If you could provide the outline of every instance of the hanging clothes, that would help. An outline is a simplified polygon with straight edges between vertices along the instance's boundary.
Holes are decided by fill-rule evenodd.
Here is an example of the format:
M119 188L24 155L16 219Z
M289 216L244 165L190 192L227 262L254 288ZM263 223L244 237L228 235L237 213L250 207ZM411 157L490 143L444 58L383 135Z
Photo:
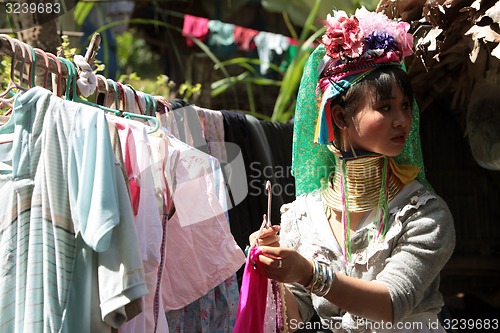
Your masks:
M164 302L166 310L179 309L196 300L235 273L241 266L245 260L245 256L234 240L230 230L225 208L225 197L219 198L225 193L223 179L218 161L214 158L181 142L173 137L169 137L169 149L180 151L179 157L174 170L170 170L172 179L168 179L175 206L175 214L171 216L167 224L167 243L165 269L167 273L164 280Z
M254 37L260 32L253 29L246 28L239 26L234 26L234 42L238 50L249 52L255 50L256 46L254 41Z
M246 173L245 183L248 187L250 193L253 180L258 178L260 170L255 164L254 157L252 153L252 143L250 140L250 134L248 121L243 112L239 111L235 111L221 110L224 122L224 141L232 147L240 147L239 151L232 149L227 149L228 162L234 160L239 153L242 156ZM233 206L228 212L229 218L231 222L231 230L240 248L244 249L248 243L248 236L254 231L258 229L262 220L262 214L265 210L259 197L254 195L246 195L242 201ZM238 272L239 280L243 273L243 267Z
M282 35L276 34L274 33L261 31L254 38L254 39L261 64L260 65L260 71L261 75L266 75L268 72L270 66L269 65L273 60L274 57L283 55L285 51L287 51L290 43L290 39Z
M207 153L216 158L221 162L227 162L227 154L224 142L224 125L223 116L221 112L195 106L192 106L197 113L203 135L207 143Z
M274 179L272 185L272 191L273 197L271 215L271 219L276 225L280 220L280 209L282 205L291 202L295 199L295 187L294 178L291 171L293 126L293 122L273 122L262 120L257 121L264 132L267 143L271 152L271 165L266 165L267 169L272 168ZM261 160L259 156L257 160Z
M136 121L108 115L108 121L112 121L116 124L121 140L123 154L130 163L126 164L129 184L134 184L138 191L140 200L134 216L136 229L139 237L139 248L144 268L146 284L149 292L144 298L144 309L140 314L120 327L120 333L127 333L153 332L157 322L154 317L155 290L158 286L158 270L161 260L161 246L163 231L161 216L163 212L163 206L159 204L156 193L161 190L162 185L157 177L156 181L153 176L153 168L156 162L145 126Z
M250 183L249 190L249 195L258 198L261 215L259 219L253 222L258 225L254 227L254 231L258 229L262 220L262 214L266 213L267 201L267 197L263 194L263 190L267 181L271 182L272 186L279 188L278 177L279 175L276 171L274 157L277 152L272 152L270 143L260 120L248 114L246 116L253 158L252 167L255 171ZM279 210L283 202L281 196L273 195L272 203L271 220L272 224L278 224L279 220ZM273 137L271 141L277 139Z
M222 59L228 59L236 53L236 47L234 39L234 24L225 23L218 20L211 20L208 22L209 36L207 41L207 45L213 53L216 56Z
M226 160L222 113L211 110L197 110L190 106L175 112L164 106L162 125L180 128L186 145L163 129L155 135L147 135L146 120L133 121L105 114L102 109L56 97L43 88L34 88L18 97L15 111L7 126L0 126L0 192L10 208L19 197L22 212L11 208L4 210L12 214L0 217L0 239L0 256L7 264L2 269L0 292L4 302L14 299L10 293L17 289L29 297L16 299L18 303L6 305L0 313L0 330L25 332L108 332L112 333L169 332L167 317L181 314L172 323L172 328L184 327L207 332L230 332L234 326L239 294L235 272L244 264L245 256L232 235L228 218L227 187L222 163ZM115 95L106 93L100 101L105 106L136 114L148 114L152 103L146 94L111 80L104 80L115 88ZM24 239L5 238L14 234L15 228ZM13 230L6 221L15 221ZM40 255L39 248L48 253Z
M179 309L170 309L166 313L170 331L190 333L191 332L223 333L232 332L234 324L237 306L239 299L239 288L235 272L243 264L244 256L239 259L240 264L236 270L223 281L211 289L207 293ZM207 149L215 158L205 155L208 161L211 169L217 171L212 174L215 178L213 189L225 213L223 218L227 220L226 188L222 171L224 161L218 159L226 156L225 147L216 146L217 141L224 141L219 139L224 136L221 113L211 110L198 108L194 106L190 106L182 100L175 99L170 102L172 110L183 108L185 112L197 112L199 119L197 126L182 126L192 132L199 130L199 133L189 134L196 136L200 135L207 140ZM231 232L230 233L233 245L237 245ZM236 251L242 253L240 248L235 246ZM232 228L232 224L227 226Z
M182 107L173 109L172 112L174 114L176 122L179 135L178 139L190 146L200 150L207 153L207 143L203 135L203 131L196 111L191 105L187 105Z
M203 42L208 38L209 30L208 25L209 19L205 18L198 17L187 14L184 16L184 20L182 32L182 35L186 37L186 45L191 46L196 45L189 36L194 37L198 39Z
M0 325L1 331L18 332L105 332L119 326L139 312L136 302L147 293L128 191L120 166L116 161L110 141L108 125L101 110L57 98L47 89L34 87L16 98L13 113L9 122L0 128L0 151L10 157L10 170L4 170L0 176L1 211L0 220L0 244L2 259L0 282L1 306ZM81 314L90 319L81 324Z

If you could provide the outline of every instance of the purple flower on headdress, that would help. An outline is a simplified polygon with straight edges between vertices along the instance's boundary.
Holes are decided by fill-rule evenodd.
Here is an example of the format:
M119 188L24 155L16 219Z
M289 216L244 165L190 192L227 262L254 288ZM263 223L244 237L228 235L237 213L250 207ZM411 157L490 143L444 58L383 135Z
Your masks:
M390 50L395 51L399 49L395 41L393 36L391 36L385 32L373 31L369 36L365 37L365 51L372 50L379 50L388 51Z

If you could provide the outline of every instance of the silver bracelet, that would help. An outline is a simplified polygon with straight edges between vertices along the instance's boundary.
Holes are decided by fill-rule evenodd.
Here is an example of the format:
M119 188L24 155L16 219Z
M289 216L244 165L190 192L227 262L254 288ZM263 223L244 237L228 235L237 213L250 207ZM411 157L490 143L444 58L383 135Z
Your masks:
M323 277L324 275L324 279L322 280L322 284L320 289L316 291L313 291L317 296L322 297L326 296L332 287L335 276L334 272L333 272L332 268L326 265L322 264L321 266L322 266L324 272Z
M312 261L313 263L313 268L312 277L310 283L306 286L304 287L312 293L312 291L314 287L315 283L316 285L318 281L318 263L317 261L313 259Z
M305 287L312 293L320 297L323 297L328 294L333 284L334 278L335 280L335 275L331 267L325 264L320 263L313 259L313 276L309 285Z

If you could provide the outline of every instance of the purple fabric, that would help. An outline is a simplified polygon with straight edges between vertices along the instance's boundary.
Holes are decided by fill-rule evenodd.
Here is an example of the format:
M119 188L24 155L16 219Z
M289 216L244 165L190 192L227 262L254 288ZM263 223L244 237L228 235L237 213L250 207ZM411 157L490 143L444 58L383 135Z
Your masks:
M264 324L267 299L268 277L257 267L260 263L258 257L261 253L256 247L252 247L247 258L240 291L240 298L236 317L236 321L233 333L264 333Z

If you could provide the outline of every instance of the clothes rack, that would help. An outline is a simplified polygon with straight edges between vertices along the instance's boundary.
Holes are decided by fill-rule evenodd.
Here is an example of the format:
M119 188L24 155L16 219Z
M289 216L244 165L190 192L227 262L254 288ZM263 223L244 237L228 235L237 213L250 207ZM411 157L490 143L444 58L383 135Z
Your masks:
M47 72L56 75L57 79L61 79L62 83L62 90L63 90L69 74L66 66L59 61L55 55L40 49L34 48L17 39L4 34L0 34L0 55L4 55L13 58L15 54L15 61L24 61L26 66L31 66L35 62L37 71L42 72ZM117 97L120 101L123 97L120 90L113 89L113 84L115 81L106 78L101 75L97 75L97 92L108 94L114 94L118 93ZM100 35L96 32L92 37L86 52L85 57L86 62L91 66L93 65L97 52L100 46ZM35 61L30 57L23 57L23 52L14 52L10 45L15 45L16 49L23 51L31 48L37 60ZM160 105L156 104L156 112L164 112ZM154 111L149 113L154 116ZM142 92L140 93L147 94Z
M106 117L120 125L118 132L121 142L135 144L124 156L125 163L125 178L129 183L132 205L135 214L140 211L134 204L141 199L151 205L156 203L145 182L145 174L152 171L147 158L136 158L137 149L146 152L147 141L156 145L155 150L172 154L159 160L158 169L167 167L172 176L164 183L173 184L177 197L172 196L163 211L162 220L140 230L150 232L141 240L151 248L160 253L160 242L162 255L149 263L149 277L153 283L148 289L154 291L154 303L148 300L144 314L155 314L155 319L162 318L162 309L157 306L162 304L171 331L189 332L200 331L203 326L210 332L228 332L232 327L237 303L238 287L236 271L244 259L242 251L255 224L260 224L264 205L270 198L260 194L259 183L270 179L277 189L287 190L292 181L281 176L292 158L281 151L291 151L291 124L283 124L286 128L249 117L240 112L204 109L184 104L174 107L175 101L159 102L159 96L155 96L157 102L156 111L161 111L160 104L165 105L168 111L158 116L167 119L162 127L169 131L143 136L139 124L116 117ZM67 66L67 61L38 49L36 60L37 76L47 70L72 88L74 81L73 66ZM25 69L33 63L21 41L0 34L0 54L16 59L17 69L21 69L23 60ZM122 95L118 83L97 74L98 82L97 92L108 94L102 104L106 107L120 105ZM275 222L279 219L279 205L288 200L282 193L276 192L272 201L273 208L271 213ZM225 186L239 200L230 207L224 206ZM87 63L91 62L99 44L97 40L88 47L86 55ZM59 124L57 116L66 117L66 108L46 122L50 129ZM226 181L241 176L248 186L248 195L242 196L240 189L246 188L243 184ZM118 331L123 333L138 332L128 320ZM211 211L226 212L206 220L202 213ZM169 143L168 149L159 149L164 136ZM217 316L208 315L208 319L199 319L207 316L206 309L211 309ZM87 315L83 314L72 321L84 322ZM204 265L209 265L218 268L213 272L208 272ZM56 181L60 175L60 168L54 168ZM226 150L232 143L240 149ZM213 326L215 322L224 325L218 330ZM156 290L159 281L169 281ZM10 45L16 45L18 52L13 52ZM25 56L19 51L21 47L25 49ZM25 70L21 70L19 75L27 75ZM247 170L238 175L235 170ZM155 211L151 207L145 211L149 213ZM223 240L224 248L217 245ZM83 118L90 113L81 112ZM55 161L49 160L47 165L52 165ZM192 182L193 172L197 181ZM198 222L189 224L196 217ZM157 333L167 332L158 328ZM194 260L199 260L200 264L193 264ZM144 220L153 221L144 215ZM66 133L62 130L55 133Z
M11 58L16 81L25 87L12 103L12 114L0 128L2 165L0 187L6 205L17 199L14 188L20 161L28 161L16 152L39 158L30 165L23 163L22 171L30 169L30 181L43 180L48 177L51 181L35 184L44 194L47 187L48 196L26 195L22 198L34 213L55 211L56 220L24 214L25 220L18 222L18 210L8 209L14 216L0 216L0 226L9 230L40 228L44 231L24 236L20 242L32 252L21 251L19 256L12 256L12 267L19 267L19 275L26 273L30 278L60 271L64 276L57 280L51 276L37 280L37 286L14 298L10 294L19 277L15 274L2 274L0 293L5 304L0 326L12 332L20 325L27 331L42 331L40 325L46 325L55 331L87 332L108 332L112 328L124 333L149 332L166 333L169 325L179 323L202 324L199 314L194 315L195 320L177 317L185 306L210 303L216 316L204 324L222 324L229 331L236 309L238 289L235 273L244 262L244 255L231 233L227 217L223 208L225 204L223 176L217 159L174 137L166 129L150 134L144 124L103 113L77 97L75 67L72 62L41 50L30 50L27 45L6 35L0 35L0 54ZM127 95L126 104L138 112L139 104L126 86L98 75L97 92L109 93L100 106L117 109L124 104L120 99ZM48 251L55 248L59 251L49 264L55 266L45 270L45 257L36 260L44 265L27 265L28 260L21 255L32 257L36 247L30 247L33 237ZM53 74L59 81L57 94L33 85L32 75L35 71L38 78L46 72ZM114 221L110 228L119 228L102 238L117 237L103 244L98 236L100 229L92 225ZM54 295L43 297L36 294L53 286L65 291L59 293L65 302L44 302ZM58 230L63 215L64 239L52 239L45 234L45 230ZM78 204L103 202L103 210L84 207ZM37 307L29 313L15 310L35 302ZM9 243L9 232L0 236L0 244ZM121 279L137 286L131 289L116 280ZM63 317L52 305L57 303L66 313ZM119 196L117 205L108 204L106 200L114 200L114 194ZM104 176L95 181L91 177L93 173ZM75 251L67 250L60 244L74 247ZM1 257L11 250L2 247ZM71 289L61 284L71 280ZM161 110L159 101L152 110ZM50 198L58 198L52 208ZM221 298L229 299L229 303L220 303ZM168 111L155 116L169 116ZM23 146L22 151L9 146ZM88 60L94 51L87 50ZM95 236L99 244L92 245ZM194 201L198 209L191 209ZM69 89L58 89L64 84ZM167 324L167 311L171 316ZM77 305L84 310L74 310ZM41 318L53 318L46 322ZM125 294L133 290L134 295ZM33 139L43 137L44 141Z

